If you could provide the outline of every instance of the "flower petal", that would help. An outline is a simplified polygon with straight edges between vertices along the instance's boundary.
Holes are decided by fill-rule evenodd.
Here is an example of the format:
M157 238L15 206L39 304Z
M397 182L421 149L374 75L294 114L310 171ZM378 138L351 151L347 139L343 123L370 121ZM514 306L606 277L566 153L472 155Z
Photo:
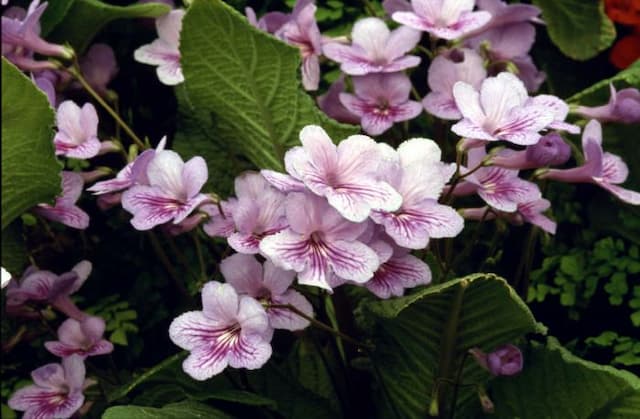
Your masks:
M304 318L289 310L285 309L279 309L271 308L267 310L270 326L276 329L283 329L292 331L301 330L309 326L310 322ZM313 308L309 301L302 294L292 289L273 298L272 301L274 304L285 305L289 304L293 306L310 317L313 317Z
M257 297L263 286L262 282L263 270L262 265L252 256L238 253L225 258L220 263L220 270L227 283L231 284L238 294L247 294L253 297Z
M375 273L373 278L364 285L377 296L384 299L394 296L403 296L405 288L412 288L419 285L425 285L431 282L431 272L428 265L413 255L408 254L403 256L394 256L380 267Z

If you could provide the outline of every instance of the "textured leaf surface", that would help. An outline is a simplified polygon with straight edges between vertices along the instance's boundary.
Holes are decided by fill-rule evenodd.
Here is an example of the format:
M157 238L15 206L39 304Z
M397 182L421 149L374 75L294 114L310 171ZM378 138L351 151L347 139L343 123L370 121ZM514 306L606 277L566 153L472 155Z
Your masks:
M1 248L2 266L15 276L19 276L22 272L27 261L27 255L24 240L22 236L20 220L16 220L6 228L2 230Z
M603 1L567 0L533 0L534 4L542 9L542 17L547 24L547 29L552 40L566 56L578 60L586 60L593 57L610 46L616 38L615 26L605 14Z
M134 418L139 419L194 419L198 418L207 419L226 419L232 417L219 410L204 404L195 402L181 402L166 405L161 408L137 406L116 406L107 409L101 418L106 419L130 419Z
M282 169L284 152L290 147L299 144L298 136L302 127L309 124L322 125L336 141L356 132L357 128L332 121L318 110L310 97L301 90L299 79L300 56L299 51L252 27L244 17L219 0L195 0L184 18L181 36L181 61L185 78L186 92L198 121L203 126L212 126L214 139L222 149L231 148L235 153L245 156L256 166L261 168Z
M28 209L39 203L51 202L60 191L60 174L61 167L55 158L53 140L54 114L44 93L37 88L32 82L3 57L2 62L2 203L2 229Z
M529 351L525 352L525 365L522 373L516 377L495 379L492 384L491 396L496 408L496 414L491 417L508 418L534 419L555 417L570 418L600 419L613 418L637 418L640 411L640 378L628 372L586 361L573 355L559 344L555 339L550 338L546 345L533 343Z
M64 17L58 21L50 36L52 41L61 42L69 42L79 53L85 50L95 36L105 25L114 20L118 19L148 17L157 17L167 13L172 9L168 5L158 3L134 4L126 6L116 6L96 0L74 0L72 5L64 12Z
M46 37L63 19L75 1L76 0L56 0L54 1L50 1L40 21L41 27L41 36Z
M488 352L503 344L509 343L529 332L543 332L544 328L536 323L529 309L504 280L491 274L477 274L425 289L410 296L371 303L364 308L379 317L375 342L376 348L372 357L382 383L380 396L376 399L382 402L380 417L390 417L397 416L401 418L426 418L435 379L439 377L453 379L466 351L475 346ZM464 382L482 382L488 380L489 375L468 358L463 371ZM479 408L472 389L460 388L457 410ZM441 397L441 412L448 411L449 401L447 397ZM441 383L440 388L450 396L452 387Z

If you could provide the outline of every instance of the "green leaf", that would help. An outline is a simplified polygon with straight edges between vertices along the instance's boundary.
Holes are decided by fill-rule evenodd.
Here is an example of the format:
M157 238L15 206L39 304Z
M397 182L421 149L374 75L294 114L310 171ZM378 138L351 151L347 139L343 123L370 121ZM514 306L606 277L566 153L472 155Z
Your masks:
M96 0L75 0L55 27L49 37L52 41L63 43L68 42L75 48L77 53L83 52L91 42L93 38L106 24L117 19L126 19L146 17L157 17L168 13L171 9L168 5L159 3L133 4L126 6L116 6Z
M586 60L593 57L610 46L616 38L615 26L604 13L604 1L565 0L559 1L555 0L533 0L534 4L542 9L542 17L546 22L550 38L554 43L565 55L576 60Z
M184 18L180 44L182 66L185 77L186 93L194 109L198 109L197 116L199 122L205 126L211 126L220 148L230 147L233 153L226 153L226 158L233 158L233 154L246 156L256 167L283 170L283 155L288 148L299 144L298 136L301 129L308 124L321 125L336 141L357 132L357 127L339 124L325 116L315 105L310 97L300 89L299 77L300 65L300 51L251 26L243 16L219 0L195 0ZM212 157L205 154L205 159Z
M48 5L40 20L41 28L40 36L46 37L64 18L75 1L76 0L56 0L48 2Z
M633 64L626 69L621 71L613 77L601 81L575 94L566 100L570 103L579 103L583 105L601 105L607 103L609 96L609 84L613 83L618 90L627 86L640 87L640 60L636 60Z
M21 227L20 221L16 220L7 227L6 229L2 230L2 241L1 245L2 265L9 272L15 276L19 276L23 271L28 259Z
M137 406L116 406L108 408L103 414L102 419L129 419L133 418L146 419L193 419L197 418L208 419L225 419L233 417L225 413L202 403L188 401L175 403L168 404L161 408Z
M381 388L376 400L383 401L381 417L397 416L414 418L426 416L436 378L453 380L466 351L476 346L488 352L529 332L545 332L544 327L536 323L529 309L505 280L491 274L476 274L439 285L426 288L410 296L367 304L364 309L378 317L378 325L374 343L376 347L372 357ZM464 382L481 382L488 379L488 374L468 358L463 369ZM459 388L458 407L469 406L475 394L470 387ZM440 413L448 411L451 386L441 382Z
M534 419L555 417L560 418L619 418L637 418L637 414L640 409L640 379L631 373L583 360L573 355L559 344L555 339L549 338L546 345L533 343L530 350L524 352L525 362L522 373L514 377L505 377L494 380L491 387L493 401L496 407L495 418L507 418Z
M25 211L39 203L52 203L56 195L60 192L61 182L60 174L61 166L56 160L54 152L53 137L54 114L44 93L36 87L34 83L3 57L2 62L2 165L2 190L1 194L2 204L2 229Z

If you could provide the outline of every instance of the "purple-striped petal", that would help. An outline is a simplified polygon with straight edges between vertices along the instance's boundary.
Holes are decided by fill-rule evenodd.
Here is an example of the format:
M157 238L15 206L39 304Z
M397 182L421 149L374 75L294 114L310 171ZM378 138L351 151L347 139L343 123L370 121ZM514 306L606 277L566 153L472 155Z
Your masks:
M390 259L379 267L372 279L365 284L366 288L380 298L386 299L392 296L402 296L405 289L427 284L431 282L431 272L428 265L413 255L406 254L404 255L395 255Z
M283 329L292 331L301 330L309 326L310 322L290 310L271 308L267 310L270 326L276 329ZM304 313L309 317L313 317L313 308L307 299L302 294L292 289L271 299L273 304L284 305L291 305Z

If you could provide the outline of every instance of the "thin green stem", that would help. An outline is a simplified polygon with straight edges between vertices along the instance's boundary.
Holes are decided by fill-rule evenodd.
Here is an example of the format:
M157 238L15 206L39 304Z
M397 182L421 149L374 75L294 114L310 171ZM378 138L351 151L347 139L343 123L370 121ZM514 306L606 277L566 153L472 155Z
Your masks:
M373 349L372 345L367 344L360 342L355 339L308 315L291 304L269 304L266 308L279 309L286 309L303 318L310 322L314 326L320 329L328 332L355 346L368 351Z
M526 301L529 285L528 272L530 269L531 261L534 253L532 252L538 230L536 226L531 226L529 232L525 246L523 248L523 253L521 254L519 263L516 272L513 286L517 293Z
M196 230L191 234L193 239L200 268L201 281L205 281L207 276L206 271L206 267L203 255L202 248L198 235Z
M468 355L468 351L465 352L458 368L455 380L453 384L454 388L452 398L450 410L450 419L453 419L455 416L455 412L456 408L459 389L462 386L461 381L464 365L467 359Z
M102 97L94 90L82 75L76 59L73 65L73 67L67 70L72 76L76 78L87 92L107 111L129 136L140 149L143 150L147 148L144 143L122 119L114 109L106 103Z
M178 290L182 295L191 300L191 297L188 292L184 285L180 279L173 265L167 256L162 247L158 238L155 233L151 231L148 234L149 239L156 254Z

